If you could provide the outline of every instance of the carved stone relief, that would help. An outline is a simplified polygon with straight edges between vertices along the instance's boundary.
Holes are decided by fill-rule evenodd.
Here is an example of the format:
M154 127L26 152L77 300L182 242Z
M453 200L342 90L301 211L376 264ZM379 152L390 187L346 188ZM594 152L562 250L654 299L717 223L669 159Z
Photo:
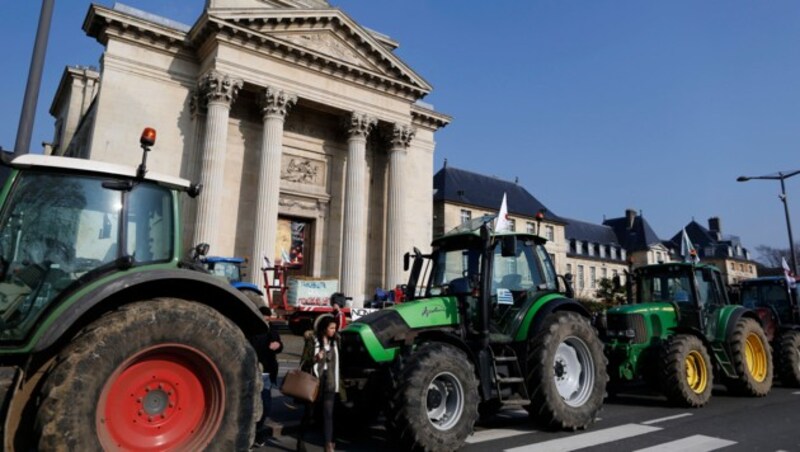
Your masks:
M324 185L324 163L303 158L297 157L288 157L284 161L281 173L281 179L286 181L295 183L320 186Z
M312 50L334 57L354 65L364 67L362 58L354 51L327 32L304 34L290 34L278 35L278 37L297 45Z

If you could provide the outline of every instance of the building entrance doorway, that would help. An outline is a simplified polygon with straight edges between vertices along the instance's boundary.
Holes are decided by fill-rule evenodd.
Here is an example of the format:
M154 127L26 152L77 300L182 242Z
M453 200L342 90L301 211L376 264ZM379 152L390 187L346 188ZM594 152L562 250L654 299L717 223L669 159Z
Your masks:
M312 276L313 268L313 253L314 249L313 236L314 220L303 218L279 216L277 237L273 262L280 262L288 265L287 276Z

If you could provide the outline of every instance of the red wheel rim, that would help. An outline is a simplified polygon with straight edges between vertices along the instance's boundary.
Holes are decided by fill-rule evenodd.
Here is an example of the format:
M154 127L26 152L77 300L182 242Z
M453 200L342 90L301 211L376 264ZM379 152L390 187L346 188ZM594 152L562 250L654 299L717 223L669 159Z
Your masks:
M205 354L193 348L177 344L163 344L146 349L127 360L117 368L105 385L98 402L96 425L101 444L105 450L121 449L128 450L202 449L211 441L218 429L224 414L225 400L225 384L217 368Z

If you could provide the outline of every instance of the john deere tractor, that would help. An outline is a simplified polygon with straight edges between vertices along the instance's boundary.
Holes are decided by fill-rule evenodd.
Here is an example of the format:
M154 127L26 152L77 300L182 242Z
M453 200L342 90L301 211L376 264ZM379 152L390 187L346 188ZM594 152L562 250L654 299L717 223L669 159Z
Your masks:
M661 392L673 403L680 406L697 407L705 405L710 398L715 378L726 385L732 393L751 396L765 396L771 388L773 373L772 355L768 341L755 312L741 306L729 304L721 274L715 266L696 263L667 263L642 267L634 271L635 304L619 306L608 310L607 316L606 345L611 381L609 391L612 395L628 383L642 380Z
M794 281L782 276L773 276L750 279L741 282L741 298L743 306L752 309L757 312L765 327L765 331L772 344L776 358L777 373L783 384L789 386L800 387L800 307L798 303L797 288Z
M533 418L551 428L580 429L592 423L601 407L607 379L603 348L583 306L559 292L559 283L542 238L526 233L492 232L491 217L484 216L433 241L431 255L406 255L406 268L411 267L406 293L407 302L367 315L347 327L342 334L342 378L358 413L370 413L381 399L389 400L384 408L389 429L406 449L455 450L465 442L481 412L489 413L505 407L525 407Z
M144 158L138 169L109 163L38 155L22 155L7 163L12 172L0 194L0 417L3 421L1 450L248 450L261 412L261 379L256 354L247 337L268 331L264 319L248 299L225 281L198 270L199 262L184 257L181 236L180 201L185 195L196 196L200 190L183 179L147 172ZM148 129L141 139L145 157L155 139L155 131Z

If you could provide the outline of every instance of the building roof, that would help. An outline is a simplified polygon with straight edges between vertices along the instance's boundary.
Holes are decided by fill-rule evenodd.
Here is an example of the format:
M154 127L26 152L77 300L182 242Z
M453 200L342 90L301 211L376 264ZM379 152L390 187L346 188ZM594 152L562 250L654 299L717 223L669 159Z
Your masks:
M689 238L696 248L700 258L729 258L749 260L749 256L747 250L741 245L741 241L738 236L728 235L723 236L722 233L718 238L718 234L693 220L684 227ZM671 239L671 245L675 251L676 255L680 255L682 231L678 231Z
M573 219L564 218L567 223L565 230L566 240L572 240L572 239L594 243L619 245L618 239L612 228L606 225L597 224L585 222Z
M448 166L445 166L434 175L434 201L443 201L479 207L491 212L499 210L504 192L507 197L507 206L509 214L529 217L533 217L540 211L544 210L545 219L552 222L565 223L566 221L559 217L521 186L517 183Z
M642 215L634 215L632 227L629 227L630 221L628 216L605 220L603 224L612 228L620 245L629 252L648 250L651 246L661 244L661 241Z

